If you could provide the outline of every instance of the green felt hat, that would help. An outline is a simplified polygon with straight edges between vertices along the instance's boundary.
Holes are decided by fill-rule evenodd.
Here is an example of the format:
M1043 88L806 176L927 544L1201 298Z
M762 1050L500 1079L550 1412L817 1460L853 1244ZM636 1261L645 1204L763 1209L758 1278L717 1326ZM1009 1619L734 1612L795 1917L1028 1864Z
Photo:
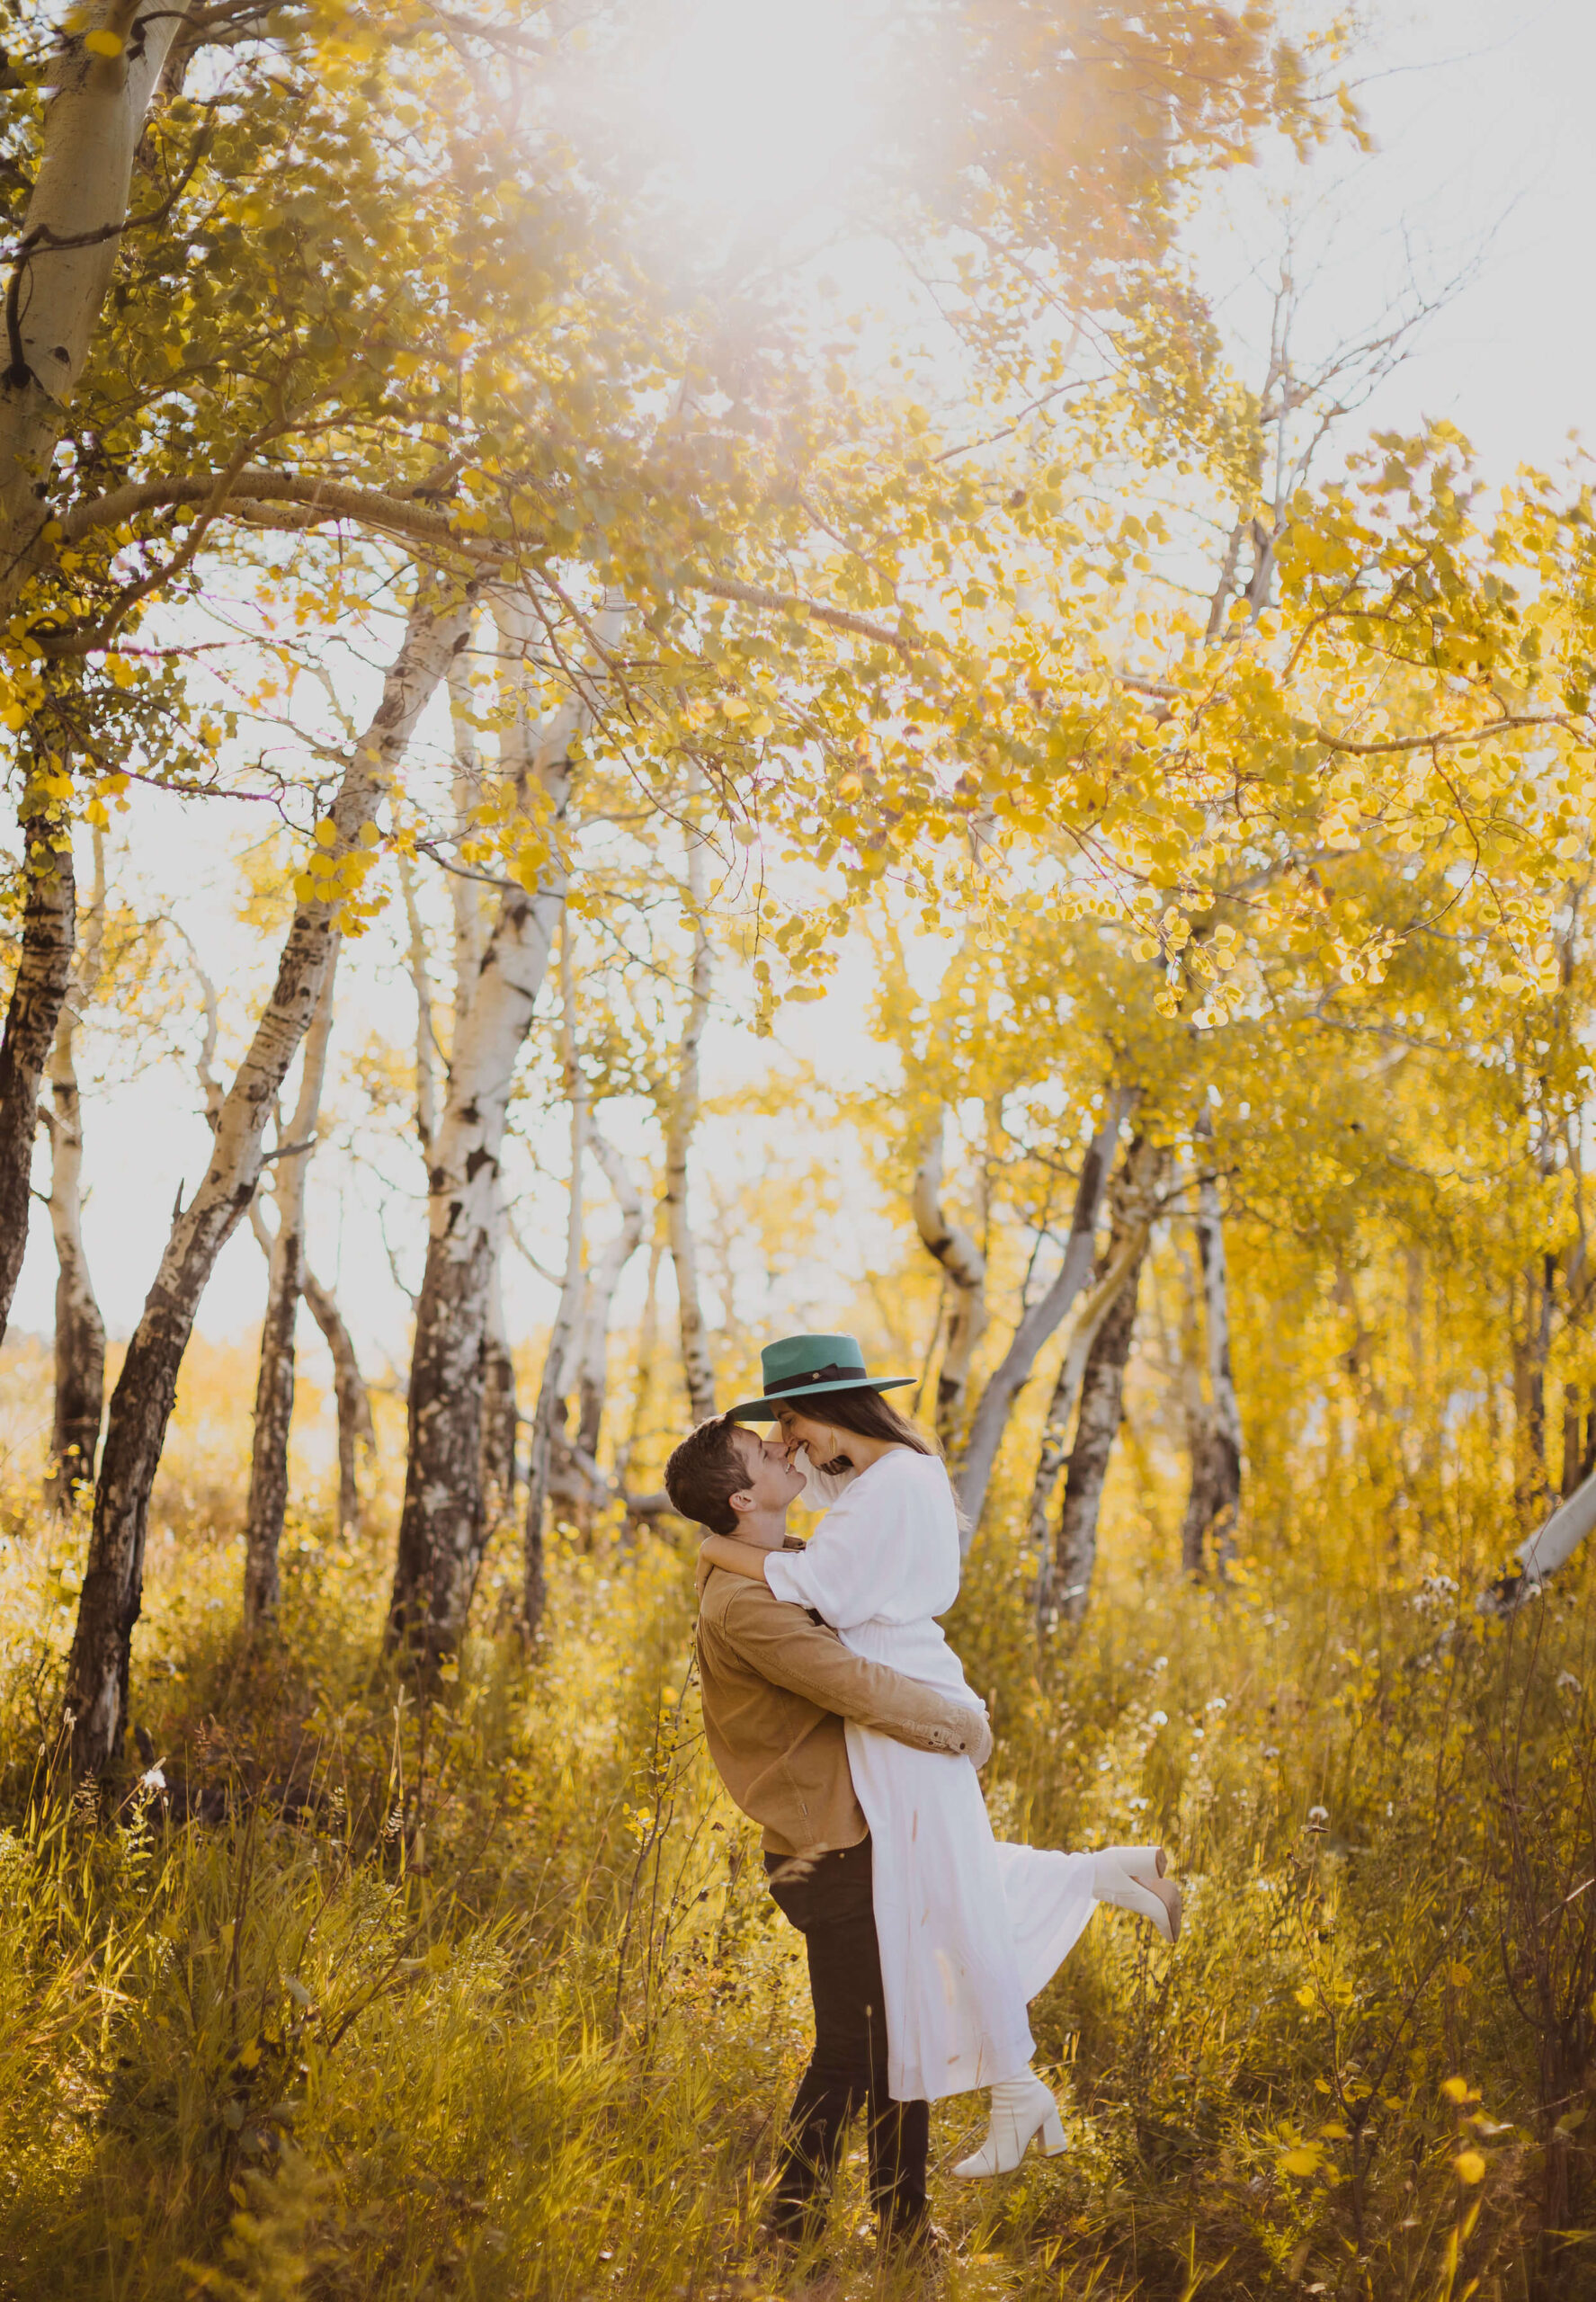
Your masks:
M782 1406L801 1406L808 1397L844 1389L869 1388L880 1392L914 1382L914 1377L876 1379L868 1373L860 1346L852 1335L834 1334L807 1334L789 1337L762 1349L762 1376L765 1396L736 1405L727 1412L729 1421L770 1421Z

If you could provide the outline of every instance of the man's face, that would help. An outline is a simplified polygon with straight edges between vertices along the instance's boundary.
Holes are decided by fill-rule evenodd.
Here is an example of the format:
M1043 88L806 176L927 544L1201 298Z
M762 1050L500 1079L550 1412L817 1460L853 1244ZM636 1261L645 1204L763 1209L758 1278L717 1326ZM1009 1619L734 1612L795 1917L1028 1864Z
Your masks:
M763 1440L747 1427L738 1426L731 1432L731 1443L744 1463L748 1474L745 1491L752 1501L743 1507L765 1512L781 1512L804 1489L805 1478L789 1461L785 1444L778 1435Z

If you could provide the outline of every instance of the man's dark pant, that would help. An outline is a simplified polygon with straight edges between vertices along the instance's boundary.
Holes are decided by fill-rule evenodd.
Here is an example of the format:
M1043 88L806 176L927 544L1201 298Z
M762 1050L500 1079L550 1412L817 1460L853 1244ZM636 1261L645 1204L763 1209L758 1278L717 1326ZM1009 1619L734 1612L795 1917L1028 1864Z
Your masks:
M883 2236L905 2235L925 2217L929 2114L925 2101L895 2103L887 2093L887 2048L879 1953L873 1911L870 1842L860 1845L816 1857L802 1876L782 1876L801 1867L767 1855L770 1890L783 1913L806 1938L816 2033L815 2049L793 2104L779 2174L774 2218L777 2230L794 2238L801 2235L819 2189L834 2173L851 2115L860 2106L868 2109L870 2191Z

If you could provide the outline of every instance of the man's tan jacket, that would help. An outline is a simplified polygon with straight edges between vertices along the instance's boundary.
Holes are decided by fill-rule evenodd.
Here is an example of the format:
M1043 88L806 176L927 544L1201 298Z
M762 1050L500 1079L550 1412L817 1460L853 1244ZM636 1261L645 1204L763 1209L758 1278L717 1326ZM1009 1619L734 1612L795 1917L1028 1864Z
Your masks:
M849 1771L843 1721L849 1718L914 1747L968 1757L979 1766L991 1753L991 1735L984 1711L950 1700L923 1683L854 1655L817 1616L776 1599L764 1583L711 1569L701 1596L696 1633L702 1709L710 1756L737 1806L763 1827L764 1851L780 1856L809 1856L861 1842L869 1830Z

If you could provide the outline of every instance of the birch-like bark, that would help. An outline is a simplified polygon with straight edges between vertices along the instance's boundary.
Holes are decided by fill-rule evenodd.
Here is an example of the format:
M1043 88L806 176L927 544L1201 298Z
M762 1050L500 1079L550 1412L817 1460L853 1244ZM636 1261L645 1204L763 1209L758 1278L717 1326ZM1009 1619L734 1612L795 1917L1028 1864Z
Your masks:
M280 1593L279 1556L288 1500L290 1435L296 1386L295 1328L306 1268L305 1227L308 1173L319 1117L334 1013L337 941L334 937L315 1012L304 1039L299 1088L291 1121L274 1157L272 1188L277 1220L268 1263L268 1285L258 1371L246 1522L244 1613L246 1630L256 1630L275 1617Z
M1587 1429L1596 1429L1596 1413L1587 1415L1590 1405L1596 1404L1591 1387L1572 1380L1565 1385L1563 1417L1564 1435L1560 1495L1564 1501L1569 1500L1590 1472L1591 1465L1587 1458Z
M662 1221L663 1206L655 1205L654 1235L651 1239L644 1303L638 1328L636 1374L626 1439L616 1457L616 1477L623 1489L629 1484L633 1465L647 1436L649 1414L652 1406L658 1340L658 1280L665 1249Z
M1191 1481L1181 1531L1182 1566L1188 1573L1206 1573L1210 1545L1215 1564L1222 1569L1233 1556L1242 1495L1242 1429L1231 1361L1228 1291L1222 1213L1217 1179L1210 1164L1199 1174L1195 1224L1203 1290L1207 1396L1191 1423ZM1196 1129L1199 1159L1212 1146L1211 1122L1205 1111Z
M1039 1351L1067 1315L1092 1275L1095 1254L1095 1236L1120 1129L1130 1099L1122 1092L1112 1092L1106 1118L1084 1155L1064 1258L1057 1276L1035 1304L1023 1313L1004 1357L985 1387L971 1423L967 1442L955 1481L960 1504L972 1533L979 1527L992 1474L1014 1403L1030 1377Z
M578 1057L575 1027L575 992L568 914L561 943L562 1032L570 1118L570 1172L565 1270L531 1425L524 1541L523 1625L529 1638L537 1637L547 1606L544 1516L556 1472L555 1450L563 1442L566 1397L582 1305L583 1285L584 1195L589 1102L587 1084Z
M469 834L474 812L483 799L483 773L475 723L475 705L468 651L462 651L451 665L449 685L453 743L451 797L456 840L462 841ZM486 938L480 884L456 871L448 875L452 913L455 996L454 1030L458 1033L470 1003L471 991L480 968Z
M133 161L153 95L183 14L176 8L138 15L134 0L101 0L63 40L44 116L42 155L23 220L6 305L13 320L5 366L0 371L0 611L9 611L34 562L49 515L47 499L50 466L101 317L128 213ZM95 30L124 41L122 53L110 58L88 54L84 37Z
M514 1368L504 1305L503 1279L504 1211L502 1196L496 1205L487 1291L483 1364L483 1398L480 1460L486 1524L495 1526L513 1513L517 1465L518 1406ZM450 694L452 736L451 806L457 846L469 838L483 794L483 771L477 738L475 700L469 651L462 651L450 668ZM485 932L481 885L459 870L445 873L450 899L453 984L450 1048L460 1046L483 957Z
M700 1049L711 995L712 959L704 915L708 898L707 852L701 837L690 829L687 853L688 895L695 923L689 1004L665 1131L664 1154L664 1201L667 1237L676 1276L682 1359L691 1417L695 1425L716 1414L715 1379L700 1294L696 1254L689 1206L690 1155L700 1107Z
M334 903L318 899L299 904L285 941L275 986L232 1085L219 1104L209 1169L187 1208L179 1212L111 1401L86 1572L67 1675L65 1706L71 1718L74 1763L80 1771L100 1771L119 1753L124 1729L130 1638L141 1608L143 1562L150 1490L174 1404L177 1377L200 1300L218 1256L250 1204L259 1175L265 1122L321 996L335 932ZM349 759L330 811L336 836L327 852L336 864L350 853L387 794L417 721L465 628L465 609L441 605L423 588L370 726Z
M0 1044L0 1338L4 1337L27 1244L30 1220L32 1148L39 1120L40 1084L52 1048L70 979L76 934L76 888L69 832L59 816L46 809L36 786L30 782L22 800L25 889L21 953Z
M58 1511L70 1512L78 1491L93 1484L103 1405L105 1347L104 1324L94 1295L82 1236L83 1120L76 1059L76 1035L85 1010L96 995L103 968L106 896L104 834L97 825L93 830L94 876L90 898L83 913L79 952L58 1023L49 1065L52 1108L46 1111L51 1147L50 1218L58 1262L55 1313L52 1465L46 1496Z
M1110 1189L1110 1234L1092 1287L1073 1319L1043 1426L1027 1518L1026 1548L1038 1561L1038 1605L1051 1605L1052 1573L1049 1564L1048 1521L1054 1495L1070 1454L1071 1427L1083 1388L1088 1358L1102 1324L1133 1268L1138 1266L1155 1211L1164 1155L1139 1135L1132 1139Z
M620 1227L591 1268L584 1286L577 1365L579 1408L576 1446L581 1453L594 1460L598 1458L607 1387L608 1344L614 1297L623 1271L641 1242L645 1211L640 1191L623 1158L590 1120L588 1139L596 1162L603 1173L621 1214Z
M362 1519L358 1472L360 1458L374 1459L376 1437L369 1395L361 1372L353 1342L332 1289L321 1281L306 1261L301 1269L301 1294L328 1347L334 1368L339 1474L335 1524L341 1539L360 1533ZM273 1232L266 1220L258 1191L250 1206L250 1224L270 1267L273 1247Z
M928 1138L912 1186L911 1207L922 1242L942 1268L950 1290L945 1345L937 1387L934 1424L944 1450L950 1453L957 1448L972 1357L987 1324L985 1254L972 1235L948 1216L942 1207L943 1128L940 1113L934 1131Z
M534 890L506 890L485 948L468 1013L451 1055L449 1096L435 1140L430 1173L428 1254L417 1312L408 1400L409 1459L387 1637L390 1646L404 1646L425 1676L459 1645L474 1591L486 1537L480 1447L489 1275L497 1239L502 1145L513 1074L532 1016L565 903L566 868L559 847L571 784L570 745L592 720L599 692L593 685L548 720L534 743L525 708L524 633L506 612L506 639L520 667L515 721L505 732L505 762L531 807L535 789L550 850ZM598 620L602 646L619 635L620 611L611 608Z
M336 1522L339 1537L346 1539L361 1532L361 1512L357 1469L359 1455L375 1459L376 1438L369 1395L361 1372L354 1345L334 1294L325 1287L307 1263L301 1272L302 1295L326 1343L333 1361L338 1436L339 1478Z
M514 1505L518 1414L514 1368L504 1307L502 1280L504 1227L502 1208L497 1212L490 1256L483 1356L483 1399L480 1459L485 1510L490 1528L512 1515Z
M398 858L398 870L406 921L406 966L411 977L416 1009L415 1058L415 1121L424 1157L430 1161L437 1128L437 1049L433 1016L433 997L424 929L419 908L414 861L402 851Z
M1078 1623L1087 1611L1096 1559L1101 1498L1111 1453L1122 1416L1124 1377L1134 1334L1140 1274L1146 1254L1146 1236L1097 1332L1083 1367L1077 1427L1070 1456L1055 1555L1048 1610Z

